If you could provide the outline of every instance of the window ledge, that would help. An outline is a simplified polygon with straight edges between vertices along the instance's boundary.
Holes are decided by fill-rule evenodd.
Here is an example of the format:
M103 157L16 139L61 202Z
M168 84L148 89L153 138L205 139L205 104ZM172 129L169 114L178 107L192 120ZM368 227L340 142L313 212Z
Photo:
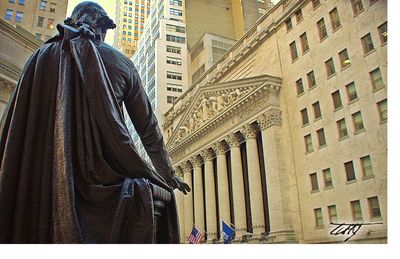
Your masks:
M334 108L334 112L336 112L344 108L343 107L342 105L341 107L339 107L335 109Z
M334 33L343 27L342 26L341 24L340 26L339 26L331 31L333 32L331 33Z
M296 96L299 97L305 94L304 93L304 92L301 93Z
M381 47L387 46L387 41L383 43L381 43Z
M352 180L348 181L347 180L346 184L352 184L357 182L357 179Z
M345 136L341 137L340 136L339 141L341 141L347 139L348 139L348 135Z
M374 49L364 54L364 57L366 57L372 53L376 52L376 51L375 47Z
M314 122L318 121L322 119L322 116L319 117L314 119Z
M296 62L299 58L298 56L297 59L296 57L293 61L292 59L292 64Z
M348 105L350 105L357 102L359 99L358 97L354 99L349 102Z
M332 186L324 187L324 190L328 190L333 189L333 184Z
M320 4L318 5L314 7L313 6L313 11L314 11L320 7L321 5Z
M318 85L315 85L311 86L308 90L310 91L316 88L317 86Z
M293 27L289 29L287 29L287 33L288 33L293 30Z
M365 11L364 10L363 8L361 11L360 11L356 14L354 14L353 18L354 16L354 18L358 16Z
M303 51L302 55L304 56L306 54L311 50L309 49L305 50L307 51Z
M382 217L373 217L369 219L373 222L381 222L382 221Z
M364 176L363 175L362 180L372 179L370 178L375 178L375 176L374 175L370 175L368 176Z
M323 37L325 38L320 39L320 43L324 41L329 37L327 36Z
M328 146L326 145L328 144L324 144L324 145L318 147L318 149L322 149Z
M380 90L385 88L385 85L379 88L373 89L372 92L374 93L379 91Z
M346 70L348 68L352 65L351 64L350 62L348 65L342 67L341 70L342 71Z
M356 132L354 132L354 136L355 135L362 133L366 131L365 128Z
M301 23L304 19L303 17L301 20L297 21L297 25Z
M314 190L311 190L310 192L311 194L320 192L320 190L318 189Z
M310 125L310 123L305 123L307 124L303 124L302 127L303 128L304 128Z
M336 76L336 72L332 74L327 77L328 80L333 77Z
M320 225L322 226L315 226L315 229L324 229L324 225Z
M305 154L307 155L313 152L313 150L309 151L306 151Z
M383 120L381 120L380 123L382 125L387 123L387 119Z

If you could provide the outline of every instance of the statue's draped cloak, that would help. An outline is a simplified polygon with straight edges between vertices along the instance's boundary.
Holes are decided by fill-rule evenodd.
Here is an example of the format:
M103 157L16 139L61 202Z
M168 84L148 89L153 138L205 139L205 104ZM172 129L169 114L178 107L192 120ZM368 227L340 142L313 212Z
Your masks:
M172 191L165 181L172 170L157 122L133 64L114 49L96 39L94 34L85 25L78 30L68 26L58 25L59 35L46 42L27 62L12 98L1 137L0 154L0 243L154 243L179 243L179 233L175 199L167 206L164 215L158 223L157 240L154 218L150 182ZM122 110L123 102L157 170L158 174L139 156L124 122Z

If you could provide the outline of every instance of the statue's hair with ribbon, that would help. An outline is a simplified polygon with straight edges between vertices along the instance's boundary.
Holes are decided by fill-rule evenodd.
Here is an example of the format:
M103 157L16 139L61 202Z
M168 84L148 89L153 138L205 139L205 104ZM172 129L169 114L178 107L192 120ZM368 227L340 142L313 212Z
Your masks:
M64 24L72 27L79 28L84 24L89 26L94 29L101 29L104 34L107 29L114 29L116 26L112 19L110 19L105 10L98 4L94 2L88 1L84 1L76 6L73 11L70 17L64 20Z

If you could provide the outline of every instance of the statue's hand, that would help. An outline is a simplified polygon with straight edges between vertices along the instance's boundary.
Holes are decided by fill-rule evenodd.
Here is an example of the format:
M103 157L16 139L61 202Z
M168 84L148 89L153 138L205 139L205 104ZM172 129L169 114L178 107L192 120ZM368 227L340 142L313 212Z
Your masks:
M172 178L171 184L173 188L173 189L177 189L184 193L185 195L192 190L190 188L186 183L182 181L180 177L176 175L175 174Z

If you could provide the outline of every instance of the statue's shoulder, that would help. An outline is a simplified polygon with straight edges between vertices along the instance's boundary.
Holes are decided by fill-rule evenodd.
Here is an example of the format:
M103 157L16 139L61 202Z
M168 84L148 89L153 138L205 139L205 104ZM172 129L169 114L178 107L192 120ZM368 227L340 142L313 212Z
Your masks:
M102 57L105 62L110 61L120 63L118 64L124 63L130 66L130 65L132 62L129 58L124 55L119 51L115 48L107 44L107 43L102 42L98 45L98 49Z

